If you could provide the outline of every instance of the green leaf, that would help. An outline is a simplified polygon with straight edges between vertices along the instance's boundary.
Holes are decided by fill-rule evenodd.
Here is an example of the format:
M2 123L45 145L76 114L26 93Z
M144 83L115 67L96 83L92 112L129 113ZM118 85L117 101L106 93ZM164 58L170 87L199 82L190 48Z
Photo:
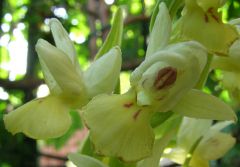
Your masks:
M107 37L102 46L98 52L95 57L95 60L99 58L109 51L112 47L117 46L121 46L122 37L123 27L123 15L122 10L123 9L119 8L118 9L115 15L114 15L112 27Z
M212 96L213 95L206 94L198 90L194 90L189 91L177 104L174 108L173 111L182 115L195 118L211 119L216 120L230 120L237 121L237 118L233 110L226 104L216 97Z
M72 153L68 155L69 160L73 162L77 167L108 167L100 161L91 157L85 155L74 153Z
M151 32L155 23L156 18L159 12L159 5L161 1L162 0L158 0L156 4L155 5L151 18L150 22L149 31Z
M170 18L168 10L164 2L159 5L159 11L156 17L150 36L148 47L146 53L146 57L150 56L156 52L156 51L161 49L165 47L168 44L171 33L171 18ZM156 13L152 14L155 15L155 14Z
M151 126L154 128L162 124L163 123L169 118L173 115L173 112L169 111L170 112L155 112L151 119Z

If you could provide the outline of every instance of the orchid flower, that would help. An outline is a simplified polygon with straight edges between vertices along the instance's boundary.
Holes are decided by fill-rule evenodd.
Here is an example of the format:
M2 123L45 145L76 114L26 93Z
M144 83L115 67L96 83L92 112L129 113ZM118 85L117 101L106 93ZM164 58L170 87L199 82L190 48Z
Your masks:
M218 159L224 155L228 150L232 148L235 143L235 138L228 134L221 132L221 130L232 123L231 121L227 121L219 122L211 126L212 122L213 121L200 119L184 118L179 130L177 137L177 144L176 148L171 149L171 151L164 154L163 156L172 160L177 163L182 164L185 162L186 158L191 158L189 165L193 167L209 167L209 161ZM200 139L201 139L191 156L189 152L195 143Z
M127 93L120 95L119 94L109 95L105 94L94 97L83 109L82 115L86 124L90 131L90 137L96 152L101 155L117 157L126 162L138 161L151 155L154 142L154 133L150 123L152 116L155 112L167 112L171 110L176 113L181 115L199 118L203 118L225 120L237 120L233 110L215 97L204 93L200 91L192 89L198 81L201 74L206 63L207 55L206 49L199 43L192 41L184 42L172 45L168 45L171 20L167 8L164 3L161 3L159 9L150 37L146 58L137 69L133 71L130 78L131 88ZM166 30L166 33L161 32Z
M36 45L36 50L38 54L45 80L50 90L50 94L46 97L35 99L27 103L6 115L4 117L4 122L7 130L14 134L21 132L32 138L39 139L55 138L63 135L69 128L71 124L71 118L69 113L70 109L78 109L85 105L91 98L98 94L105 93L111 93L114 89L117 83L121 67L121 52L118 46L120 40L111 42L112 38L120 39L122 34L123 19L122 18L122 11L119 9L116 14L113 22L114 26L118 25L119 30L115 33L111 32L108 38L101 49L101 53L98 53L98 59L95 60L87 70L83 72L80 68L75 51L74 46L66 31L57 19L50 19L50 27L55 41L56 47L52 45L43 39L39 39Z
M225 1L219 0L185 0L185 7L182 13L181 28L181 32L184 38L197 41L204 45L210 52L219 54L220 55L227 55L228 50L230 45L238 38L238 34L234 26L229 24L225 24L222 22L221 13L218 12L218 9L223 6Z

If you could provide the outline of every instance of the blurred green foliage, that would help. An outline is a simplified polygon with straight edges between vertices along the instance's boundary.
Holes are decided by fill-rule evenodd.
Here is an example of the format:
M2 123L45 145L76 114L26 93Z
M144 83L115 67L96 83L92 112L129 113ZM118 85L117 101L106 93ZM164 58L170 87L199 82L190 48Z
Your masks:
M3 114L8 112L35 97L36 97L38 87L43 83L41 72L34 46L38 38L43 38L53 44L53 40L47 25L48 19L54 17L58 18L69 33L75 45L77 51L80 64L84 68L88 66L89 60L93 60L95 54L105 38L110 26L112 13L116 10L117 6L122 6L126 17L125 22L124 33L122 45L123 61L123 71L131 71L140 63L144 56L147 44L149 21L149 17L156 2L155 0L134 0L130 1L126 0L117 0L110 4L106 4L111 1L97 0L44 0L40 1L22 0L1 0L0 3L0 167L21 166L36 166L37 158L39 155L35 142L21 134L13 136L6 131L2 120ZM224 167L229 166L236 167L240 165L240 123L226 130L232 131L237 140L236 146L222 159L216 162L213 162L213 166L220 167ZM26 73L19 74L17 69L12 69L8 66L18 66L20 62L12 63L16 57L22 57L27 56L20 53L16 56L11 55L9 50L11 42L19 40L19 37L28 42ZM232 105L234 105L227 93L218 81L221 75L219 71L214 71L211 74L204 89L221 98ZM83 127L79 114L75 111L71 111L73 123L67 134L57 139L49 140L45 142L58 148L62 147L75 131ZM240 17L240 2L237 0L229 0L223 10L224 19L229 20L235 18ZM13 77L11 73L16 73ZM240 109L235 106L237 111ZM238 111L239 119L240 115Z

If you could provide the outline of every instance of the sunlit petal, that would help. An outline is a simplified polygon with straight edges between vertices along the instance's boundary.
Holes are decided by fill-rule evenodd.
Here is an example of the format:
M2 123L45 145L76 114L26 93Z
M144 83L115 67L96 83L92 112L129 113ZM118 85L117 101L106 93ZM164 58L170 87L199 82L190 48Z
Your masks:
M58 137L62 135L67 131L71 124L71 118L69 114L69 107L60 99L56 97L52 96L47 97L33 100L20 107L15 110L4 116L4 120L5 126L7 130L14 134L21 132L32 138L37 139L41 139L54 138Z
M119 76L121 68L121 63L122 61L120 48L118 47L114 47L108 52L104 55L92 63L90 67L84 73L84 79L86 84L87 90L91 98L98 94L105 93L111 93L114 89L117 83Z
M184 96L182 98L174 108L173 111L182 115L195 118L211 119L220 120L231 120L236 121L237 119L236 115L232 109L226 104L216 97L202 92L198 90L191 90Z
M154 134L152 129L149 124L152 113L148 110L143 107L138 107L135 102L136 95L132 92L128 92L127 94L121 95L100 95L93 98L84 109L83 114L84 119L86 123L90 130L90 136L93 143L95 149L98 154L117 157L127 162L132 161L136 161L144 158L151 155L154 139Z

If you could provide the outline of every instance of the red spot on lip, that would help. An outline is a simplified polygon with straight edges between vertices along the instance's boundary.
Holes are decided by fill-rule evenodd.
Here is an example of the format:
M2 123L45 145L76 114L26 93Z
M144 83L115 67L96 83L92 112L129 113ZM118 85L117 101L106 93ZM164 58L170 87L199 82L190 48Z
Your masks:
M133 116L133 119L136 120L142 110L140 109L136 111Z
M129 108L133 105L133 102L128 102L130 103L126 103L125 102L124 107Z
M211 7L207 10L207 11L215 21L219 23L219 19L218 16L215 15L213 9L215 8Z

